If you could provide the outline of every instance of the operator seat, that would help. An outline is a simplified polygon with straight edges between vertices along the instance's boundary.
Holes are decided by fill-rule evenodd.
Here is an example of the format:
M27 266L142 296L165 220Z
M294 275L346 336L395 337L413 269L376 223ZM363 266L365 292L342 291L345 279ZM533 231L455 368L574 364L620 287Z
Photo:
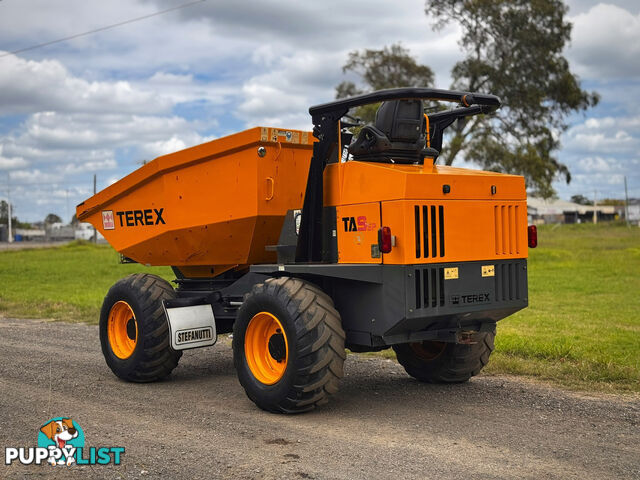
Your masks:
M424 116L422 100L396 100L383 102L377 110L374 125L369 125L362 128L355 141L348 149L354 160L389 163L410 164L422 164L426 155L435 159L439 152L434 149L425 147L426 141L426 120Z

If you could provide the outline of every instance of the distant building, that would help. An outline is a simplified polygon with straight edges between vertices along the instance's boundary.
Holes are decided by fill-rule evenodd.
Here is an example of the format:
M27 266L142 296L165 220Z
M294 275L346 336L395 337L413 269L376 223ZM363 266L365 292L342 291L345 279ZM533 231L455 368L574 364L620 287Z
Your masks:
M640 199L629 199L628 209L629 219L630 223L636 224L640 224Z
M547 200L536 197L528 197L527 202L527 209L530 222L535 224L546 223L584 223L593 222L594 212L594 206L590 205L583 205L559 199L551 199ZM595 209L598 221L611 221L617 218L616 210L614 206L601 206L597 205Z

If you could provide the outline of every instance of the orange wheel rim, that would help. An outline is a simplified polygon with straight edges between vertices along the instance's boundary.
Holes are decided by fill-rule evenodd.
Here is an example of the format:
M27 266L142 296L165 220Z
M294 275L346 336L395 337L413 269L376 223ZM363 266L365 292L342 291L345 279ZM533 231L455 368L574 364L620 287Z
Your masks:
M288 341L282 323L273 314L266 312L260 312L253 317L247 326L244 345L245 355L249 368L256 379L263 384L272 385L278 382L285 373L288 362Z
M125 359L131 356L136 348L138 336L138 330L136 318L132 308L126 301L118 301L112 307L109 313L108 322L108 335L109 343L114 354L121 359Z

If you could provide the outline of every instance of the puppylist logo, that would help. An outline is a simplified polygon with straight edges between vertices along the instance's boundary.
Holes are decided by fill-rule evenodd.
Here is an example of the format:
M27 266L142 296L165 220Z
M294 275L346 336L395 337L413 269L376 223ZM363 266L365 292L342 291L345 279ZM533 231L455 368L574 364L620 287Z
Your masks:
M105 465L109 464L120 465L125 447L95 447L85 448L85 438L84 433L79 424L69 417L56 417L48 421L40 427L37 440L37 447L5 447L5 465L10 465L15 462L25 465L48 463L53 466L60 465L70 466L74 464L81 465Z

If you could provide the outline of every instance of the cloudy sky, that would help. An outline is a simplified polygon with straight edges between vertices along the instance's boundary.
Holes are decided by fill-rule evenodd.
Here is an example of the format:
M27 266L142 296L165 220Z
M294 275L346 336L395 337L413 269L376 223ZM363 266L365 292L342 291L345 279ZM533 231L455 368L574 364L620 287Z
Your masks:
M42 220L50 211L70 220L75 205L90 195L94 172L100 189L139 167L142 161L255 125L310 128L309 105L332 100L335 86L343 79L341 68L349 51L401 42L420 61L434 68L437 87L448 88L450 67L463 56L458 44L459 32L454 25L434 34L422 0L369 0L305 2L290 0L241 0L230 2L212 0L105 31L13 55L9 52L146 15L183 4L190 0L0 0L0 198L6 197L8 182L18 218L24 221ZM612 3L570 0L569 18L574 26L573 41L565 53L586 89L599 91L602 104L585 114L571 117L571 128L563 136L560 160L569 165L574 179L570 185L556 183L559 196L566 199L575 194L623 198L623 176L628 178L630 196L640 197L640 1L622 0Z

